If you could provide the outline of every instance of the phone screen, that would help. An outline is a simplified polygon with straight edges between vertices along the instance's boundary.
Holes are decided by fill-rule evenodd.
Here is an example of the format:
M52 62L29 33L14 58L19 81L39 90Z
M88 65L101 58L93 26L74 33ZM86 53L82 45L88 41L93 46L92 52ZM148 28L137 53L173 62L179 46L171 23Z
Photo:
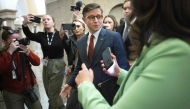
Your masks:
M114 62L113 61L113 60L111 56L111 52L110 47L108 47L103 51L102 55L105 67L107 70L112 66Z
M41 18L34 16L34 20L30 20L33 22L37 23L41 23Z
M63 26L63 30L76 30L76 25L73 23L67 23L69 24L65 24L61 25Z

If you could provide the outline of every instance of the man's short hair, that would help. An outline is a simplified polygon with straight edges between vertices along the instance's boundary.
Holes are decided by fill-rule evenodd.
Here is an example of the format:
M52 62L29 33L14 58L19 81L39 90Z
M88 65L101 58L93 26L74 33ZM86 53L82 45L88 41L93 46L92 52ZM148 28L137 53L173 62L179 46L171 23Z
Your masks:
M85 14L91 10L99 8L100 9L102 14L103 14L103 11L100 5L96 3L92 3L88 4L84 7L82 13L84 18L86 16L87 15Z

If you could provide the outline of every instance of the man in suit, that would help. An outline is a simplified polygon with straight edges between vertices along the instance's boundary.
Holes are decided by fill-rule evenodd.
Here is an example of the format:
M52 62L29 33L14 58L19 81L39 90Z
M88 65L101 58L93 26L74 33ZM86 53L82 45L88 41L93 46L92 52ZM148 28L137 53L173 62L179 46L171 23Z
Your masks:
M124 44L122 40L121 36L119 33L107 30L106 31L103 27L102 29L103 23L103 11L99 5L95 3L90 3L92 4L87 4L84 8L82 13L83 15L83 20L87 26L89 30L88 34L85 35L78 40L77 44L79 57L78 58L78 62L69 80L62 90L60 94L63 98L69 96L70 90L76 85L75 80L75 78L78 73L81 69L82 62L83 64L84 62L88 69L89 68L93 69L94 73L94 80L93 82L96 88L102 93L101 89L98 86L98 84L112 77L108 75L102 70L102 69L100 61L102 60L102 52L108 47L110 47L112 53L116 55L117 57L117 61L120 67L127 70L129 69L129 65L126 60L126 53L124 48ZM113 99L112 97L111 101L109 98L105 98L110 104L111 106Z
M126 19L132 11L131 6L131 1L129 0L125 0L122 6L124 18L125 18L125 23L124 23L117 27L119 28L115 29L117 30L115 31L120 33L122 37L124 42L125 42L125 41L127 37L128 31L129 29L127 25Z

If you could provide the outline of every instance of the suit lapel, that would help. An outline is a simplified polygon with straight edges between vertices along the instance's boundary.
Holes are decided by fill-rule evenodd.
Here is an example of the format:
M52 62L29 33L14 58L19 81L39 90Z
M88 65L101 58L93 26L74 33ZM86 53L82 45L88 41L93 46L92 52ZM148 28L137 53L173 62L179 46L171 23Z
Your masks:
M106 31L105 29L101 29L100 33L97 40L93 53L92 57L92 61L90 63L90 67L91 65L96 58L97 55L105 39Z
M80 57L84 62L85 63L87 64L85 65L90 65L90 61L89 61L87 53L87 48L86 50L87 46L87 42L88 34L87 34L80 39L82 40L78 42L78 48L80 56Z

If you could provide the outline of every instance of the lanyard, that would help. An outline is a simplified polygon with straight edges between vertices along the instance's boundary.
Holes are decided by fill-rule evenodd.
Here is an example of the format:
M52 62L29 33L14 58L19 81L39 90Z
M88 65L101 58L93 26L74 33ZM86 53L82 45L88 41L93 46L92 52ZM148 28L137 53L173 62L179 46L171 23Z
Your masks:
M49 37L47 32L47 37L48 45L50 46L52 42L55 32L54 30L54 34L53 32L52 37L50 41L49 42Z
M16 75L17 80L20 82L21 80L21 73L19 76L17 68L14 61L12 57L11 57L13 68L14 71Z

